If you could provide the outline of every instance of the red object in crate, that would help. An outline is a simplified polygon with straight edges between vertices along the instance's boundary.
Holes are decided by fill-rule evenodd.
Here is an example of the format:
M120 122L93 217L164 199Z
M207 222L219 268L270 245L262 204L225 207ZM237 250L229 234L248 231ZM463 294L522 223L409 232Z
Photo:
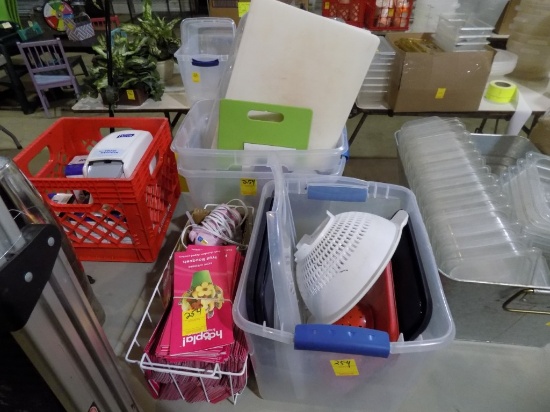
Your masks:
M409 23L413 5L413 0L367 0L365 23L366 28L371 31L406 31L409 27Z
M32 143L15 157L14 161L35 187L49 206L68 236L80 260L134 262L151 262L156 260L180 194L180 188L175 157L170 148L172 131L166 118L106 118L61 118L53 124ZM65 178L64 167L75 156L88 154L98 141L110 133L111 128L122 130L131 129L148 131L154 136L152 141L130 178L109 179L103 178ZM52 201L49 196L59 193L78 195L89 192L89 203L76 203L60 204ZM155 157L156 165L152 173L148 166ZM37 173L31 173L31 168L35 171L37 163L41 166ZM43 162L44 155L49 157Z
M365 13L367 4L367 0L323 0L322 14L324 17L335 18L339 18L343 20L348 24L363 28L365 27Z

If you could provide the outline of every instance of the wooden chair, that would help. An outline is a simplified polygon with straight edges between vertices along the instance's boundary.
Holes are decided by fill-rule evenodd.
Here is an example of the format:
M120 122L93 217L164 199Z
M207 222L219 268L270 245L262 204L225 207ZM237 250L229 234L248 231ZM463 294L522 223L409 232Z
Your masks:
M80 93L80 89L72 70L71 65L65 53L60 39L44 41L17 43L19 49L25 63L27 69L44 110L47 117L50 117L49 108L50 106L47 98L46 91L52 89L67 86L72 87L78 99Z

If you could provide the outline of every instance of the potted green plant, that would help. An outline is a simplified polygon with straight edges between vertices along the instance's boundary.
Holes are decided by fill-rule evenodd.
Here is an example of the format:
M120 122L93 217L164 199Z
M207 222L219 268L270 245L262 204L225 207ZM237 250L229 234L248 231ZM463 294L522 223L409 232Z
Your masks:
M92 66L89 70L90 74L84 80L83 93L93 97L101 95L105 104L131 104L138 105L142 103L142 96L151 98L156 101L160 100L164 92L164 87L156 67L156 59L150 55L146 38L126 36L123 32L114 32L111 38L112 74L112 84L108 85L108 65L106 41L105 36L98 36L98 44L92 48L97 53L92 59Z
M178 18L168 21L152 12L152 4L151 0L143 0L143 11L142 16L138 18L138 24L128 23L121 25L121 29L129 35L140 38L146 38L149 52L159 63L158 69L161 74L161 78L170 77L173 71L173 63L174 55L180 46L180 40L174 30L180 19Z

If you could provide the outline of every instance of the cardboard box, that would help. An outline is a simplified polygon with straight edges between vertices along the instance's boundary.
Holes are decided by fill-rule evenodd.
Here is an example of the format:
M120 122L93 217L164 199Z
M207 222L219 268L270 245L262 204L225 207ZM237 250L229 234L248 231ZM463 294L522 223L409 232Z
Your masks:
M504 8L502 13L495 25L494 33L501 35L509 35L511 31L510 29L510 25L517 14L517 7L520 3L521 0L510 0Z
M208 11L210 17L228 17L234 20L238 26L240 19L247 11L249 6L250 0L208 0ZM308 10L308 0L299 0L295 2L296 6L306 10ZM283 2L288 3L290 2L282 0Z
M237 0L208 0L208 11L210 17L227 17L232 19L235 21L235 25L239 23L240 19L238 4Z
M414 52L406 52L395 46L395 42L402 38L410 38L431 40L431 34L425 33L389 33L385 36L396 50L396 54L390 80L388 99L390 107L395 112L458 112L477 111L488 79L494 55L494 50L490 48L484 51L444 52L435 51L430 53Z

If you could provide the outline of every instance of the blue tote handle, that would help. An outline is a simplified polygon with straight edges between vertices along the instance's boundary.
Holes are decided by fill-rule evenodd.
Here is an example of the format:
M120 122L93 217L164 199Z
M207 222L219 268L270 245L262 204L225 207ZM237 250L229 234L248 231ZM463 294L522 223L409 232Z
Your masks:
M308 199L319 200L344 201L345 202L365 202L368 197L368 189L365 187L337 186L333 186L309 184L307 188L308 194Z
M211 60L203 61L195 59L192 59L192 66L201 67L214 67L219 65L220 64L219 59L215 59Z
M390 345L389 336L387 332L363 328L345 326L321 324L300 324L295 326L294 348L298 350L308 350L330 352L387 358L390 353Z

